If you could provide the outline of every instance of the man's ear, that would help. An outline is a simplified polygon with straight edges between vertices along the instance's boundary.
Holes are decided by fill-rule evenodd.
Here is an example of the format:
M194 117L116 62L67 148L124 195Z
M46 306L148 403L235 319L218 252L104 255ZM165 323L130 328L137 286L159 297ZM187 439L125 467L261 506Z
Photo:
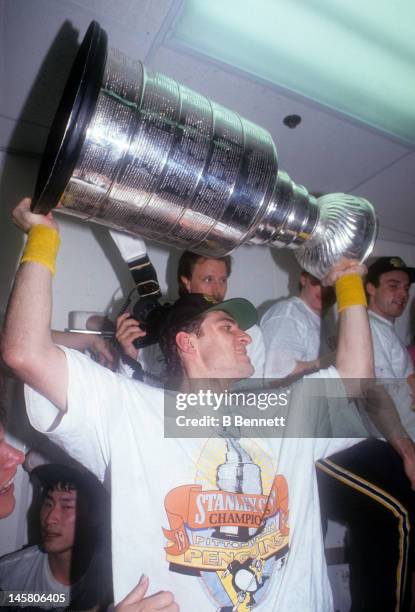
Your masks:
M182 352L187 353L195 353L194 337L189 332L181 331L176 334L176 345Z
M374 296L376 292L376 288L372 283L368 282L365 287L367 293L369 297L373 297Z
M190 279L182 275L181 277L180 275L180 279L183 284L188 292L190 293L191 291L191 283Z
M303 271L302 273L301 271L299 282L301 288L302 290L305 286L306 282L306 278L307 278Z

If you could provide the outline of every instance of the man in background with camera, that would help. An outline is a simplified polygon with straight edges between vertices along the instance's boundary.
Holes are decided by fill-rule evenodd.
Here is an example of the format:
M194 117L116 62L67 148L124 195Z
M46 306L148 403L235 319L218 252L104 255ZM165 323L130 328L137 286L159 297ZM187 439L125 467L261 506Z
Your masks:
M122 313L117 319L116 338L122 350L120 372L132 377L136 368L134 364L138 361L143 371L155 376L154 380L143 378L151 384L157 379L162 378L164 373L164 361L158 343L158 332L169 307L163 308L157 300L161 295L155 271L145 252L145 244L140 238L111 230L110 233L122 256L128 265L139 294L146 295L144 305L139 299L134 308L133 315L129 312ZM177 277L179 297L190 293L202 293L222 302L225 299L228 281L232 268L231 256L217 258L205 257L189 251L184 251L179 259ZM253 340L248 347L248 354L254 367L253 378L262 378L265 360L265 348L261 330L257 324L247 331ZM150 343L145 342L150 334ZM151 299L154 306L150 307Z

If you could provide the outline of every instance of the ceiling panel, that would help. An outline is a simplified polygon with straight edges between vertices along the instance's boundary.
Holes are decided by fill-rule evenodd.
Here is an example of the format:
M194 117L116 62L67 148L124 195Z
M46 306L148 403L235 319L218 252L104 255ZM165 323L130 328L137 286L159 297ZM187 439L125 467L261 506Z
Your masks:
M154 3L149 0L137 2L123 0L113 3L102 0L85 0L81 2L66 0L8 0L0 3L3 28L0 50L3 61L2 89L3 93L0 103L0 134L2 138L0 146L39 153L43 150L48 128L51 122L79 44L92 20L96 19L110 35L111 44L138 58L144 57L150 48L159 29L174 0L158 0ZM20 119L22 124L14 127L10 122Z
M276 84L373 126L384 133L393 134L404 143L415 146L415 89L413 85L413 68L415 60L415 40L413 33L415 6L413 0L400 0L394 3L387 0L296 0L208 0L185 0L182 11L169 35L173 43L241 69L270 83Z
M390 240L394 240L398 237L400 241L415 244L415 153L411 153L359 186L356 190L359 194L376 203L377 208L380 212L379 216L381 225L379 237Z
M313 104L307 105L294 97L285 96L273 89L233 71L189 55L167 48L160 48L153 58L153 67L236 111L269 130L278 149L280 167L287 171L293 180L304 184L309 190L321 192L347 191L409 152L407 148L365 127L361 127L333 113L328 113ZM284 116L295 113L304 119L296 129L287 128L283 123Z
M176 0L119 0L114 2L114 0L71 0L72 5L76 5L83 10L87 9L92 14L102 16L106 21L121 26L124 33L128 32L133 37L141 36L143 39L147 38L150 43L161 27L168 12L174 4Z

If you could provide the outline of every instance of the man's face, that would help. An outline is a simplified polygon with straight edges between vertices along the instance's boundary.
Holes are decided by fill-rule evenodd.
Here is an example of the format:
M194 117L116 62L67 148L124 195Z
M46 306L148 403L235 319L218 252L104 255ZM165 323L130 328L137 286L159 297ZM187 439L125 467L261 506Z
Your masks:
M227 290L227 271L225 262L214 259L200 259L194 264L190 280L182 275L181 279L189 293L202 293L214 297L216 301L223 301Z
M228 379L241 379L251 376L254 370L247 353L247 346L251 341L250 336L239 328L235 320L228 314L222 311L215 311L207 314L201 326L200 334L192 338L197 350L197 354L201 368L202 377Z
M393 322L398 317L402 315L409 298L410 279L407 273L401 270L394 270L380 274L379 281L379 286L377 287L370 283L367 283L366 289L369 296L369 308L377 314Z
M15 506L14 487L13 480L17 470L18 465L22 464L24 460L24 454L10 445L5 440L5 431L0 424L0 519L5 517L12 513Z
M302 273L300 278L301 290L301 297L311 310L320 316L322 316L323 304L323 289L319 280L316 278L310 275Z
M47 553L63 553L73 549L75 538L77 511L77 492L74 490L66 490L55 488L47 493L46 497L43 502L40 513L42 548Z

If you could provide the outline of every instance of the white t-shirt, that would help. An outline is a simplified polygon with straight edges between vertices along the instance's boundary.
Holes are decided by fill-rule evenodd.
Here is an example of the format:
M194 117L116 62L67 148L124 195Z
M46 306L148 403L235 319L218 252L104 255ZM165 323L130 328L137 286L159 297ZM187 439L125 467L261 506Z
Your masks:
M38 546L33 546L4 556L0 561L0 588L4 591L15 591L45 593L64 594L68 606L70 599L70 586L62 584L55 579L50 569L48 561L48 556L40 550ZM49 603L46 607L56 607L53 603Z
M402 424L415 441L415 412L412 407L415 403L411 390L406 381L408 376L414 372L414 367L408 351L396 332L393 323L369 310L368 312L373 341L376 377L380 379L389 379L386 383L386 388L394 402L401 419ZM373 425L368 425L368 429L374 430Z
M63 606L56 599L52 601L27 603L26 605L47 608L57 608L68 607L71 601L80 609L87 609L98 603L109 604L108 596L110 592L111 584L101 584L110 577L103 573L98 557L94 559L85 575L78 581L71 585L65 585L56 580L51 571L48 560L48 555L37 546L32 546L7 555L0 559L0 589L4 591L16 591L28 593L63 595L67 606Z
M319 503L314 466L315 460L351 445L356 441L324 438L256 439L245 438L236 441L238 461L229 462L231 442L223 438L164 438L163 391L115 374L89 360L78 352L65 349L69 373L68 410L56 424L57 410L50 402L29 387L25 389L27 408L32 425L68 451L101 479L110 469L112 493L112 543L115 601L119 602L135 585L143 572L150 577L150 591L172 590L182 612L206 611L235 606L238 598L259 611L328 612L332 610L332 598L326 570L321 531ZM305 399L303 381L292 388L288 419L309 418L313 413L313 401ZM335 368L319 373L321 386L328 389L328 379L337 387L330 402L343 402L344 390ZM244 493L231 492L220 485L220 472L224 463L238 480ZM244 539L239 535L262 520L265 514L266 519L262 529ZM237 471L243 456L249 464L249 469Z
M321 319L298 296L281 301L272 306L262 317L261 324L266 351L265 370L264 378L285 378L294 370L297 361L312 361L318 357L320 345L320 333Z

